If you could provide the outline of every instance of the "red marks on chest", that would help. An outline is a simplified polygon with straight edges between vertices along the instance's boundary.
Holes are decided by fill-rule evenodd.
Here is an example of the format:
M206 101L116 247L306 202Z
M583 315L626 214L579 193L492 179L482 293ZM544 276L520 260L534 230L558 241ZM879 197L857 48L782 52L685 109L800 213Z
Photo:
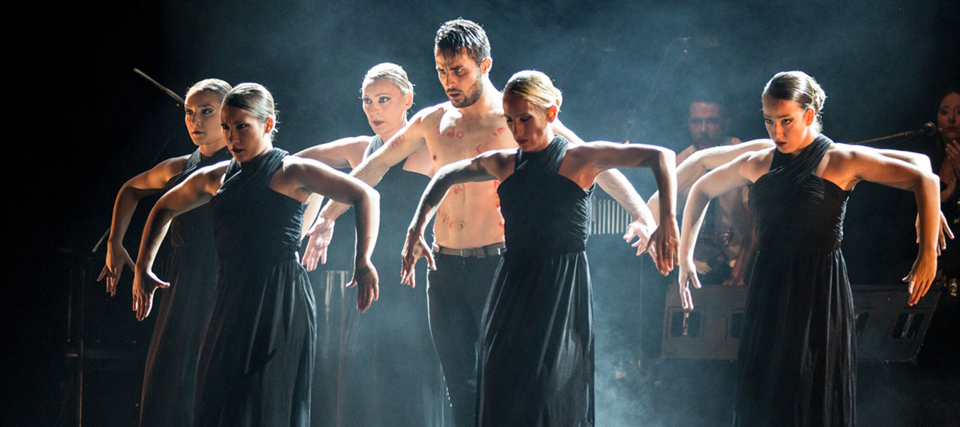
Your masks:
M465 184L457 184L451 187L451 191L453 191L453 194L457 195L461 193L465 192L466 187Z
M462 130L458 130L456 126L451 126L445 129L441 129L439 124L437 130L438 135L444 136L450 138L462 139L464 137L464 133Z
M488 136L483 143L479 144L475 149L477 154L481 154L484 152L492 150L499 146L497 143L500 139L503 134L509 130L504 127L499 127Z
M441 224L445 225L448 229L452 229L453 227L453 219L445 212L440 211L437 215L437 219L439 220Z

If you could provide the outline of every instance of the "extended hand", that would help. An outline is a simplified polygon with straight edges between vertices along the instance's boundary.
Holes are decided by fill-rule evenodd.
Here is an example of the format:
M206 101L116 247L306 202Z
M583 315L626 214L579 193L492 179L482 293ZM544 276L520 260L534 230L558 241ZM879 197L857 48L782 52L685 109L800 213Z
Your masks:
M408 234L402 252L402 260L401 283L408 285L412 288L415 288L415 267L419 258L426 257L428 266L431 270L436 270L435 260L430 249L421 233L415 230L408 230Z
M955 237L951 229L948 221L941 210L939 213L939 225L938 240L936 246L937 256L941 255L941 251L947 249L947 239L954 239ZM920 243L920 219L918 213L915 223L917 234L916 243Z
M679 293L682 303L683 308L686 310L693 310L694 306L692 300L692 296L688 284L692 283L695 288L700 289L701 285L698 278L696 268L692 259L681 259L678 266L679 270L678 279L679 289Z
M378 275L376 269L372 264L365 262L357 265L355 269L353 280L346 287L351 287L358 286L357 309L364 312L371 306L372 302L378 300L379 296Z
M937 265L936 257L929 253L925 253L925 251L921 251L912 267L911 272L902 280L909 284L908 289L911 295L908 304L912 306L916 304L929 290L935 278Z
M645 253L649 253L654 262L656 262L656 249L649 245L650 239L657 227L655 223L650 223L643 221L634 221L629 224L623 237L629 244L634 238L638 239L630 245L637 248L636 256L640 256Z
M327 220L320 216L311 228L306 232L310 237L301 262L308 272L316 269L318 261L322 264L326 264L327 250L332 239L335 222Z
M122 274L124 265L132 270L135 268L135 264L126 250L121 245L114 249L112 245L108 244L105 265L97 279L98 282L106 278L106 290L111 296L115 296L116 288Z
M653 247L656 256L654 258L659 272L663 275L667 275L675 267L679 243L679 233L677 224L675 219L663 221L651 237L649 245Z
M144 271L135 268L136 272L132 288L133 300L132 310L136 312L136 318L141 321L145 319L149 314L151 310L154 293L157 288L169 288L170 284L161 280L150 270Z

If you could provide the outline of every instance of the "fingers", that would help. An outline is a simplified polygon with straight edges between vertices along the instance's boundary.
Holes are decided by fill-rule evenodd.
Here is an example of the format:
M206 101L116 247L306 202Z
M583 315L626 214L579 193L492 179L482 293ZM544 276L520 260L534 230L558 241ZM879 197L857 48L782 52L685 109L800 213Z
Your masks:
M320 250L320 263L325 265L327 260L327 249L325 246L324 248Z
M679 293L681 300L682 306L684 310L693 310L694 307L691 293L687 284L687 277L680 276L679 281Z
M691 294L689 288L686 288L681 291L681 299L684 310L693 310L694 308Z
M919 299L917 297L915 292L916 288L916 283L914 279L914 272L911 271L907 276L902 279L902 281L908 283L908 293L911 295L908 301L908 305L913 306Z
M627 227L627 229L623 237L624 240L628 242L632 240L636 235L635 231L634 231L633 227Z
M415 288L415 265L416 259L411 257L410 254L404 254L401 259L401 284L410 286L411 288Z
M301 265L303 265L307 271L313 271L316 266L316 254L314 250L308 244L307 248L304 250L304 254L301 260Z
M97 279L98 282L103 280L108 274L109 272L109 268L105 265L101 271ZM109 284L108 287L109 289Z
M427 260L428 266L431 270L437 270L436 265L434 257L432 254L432 251L426 250L425 252L425 256Z
M372 304L372 302L379 299L379 295L378 278L375 270L371 268L370 272L359 278L360 284L359 282L357 307L361 312L365 312ZM351 285L357 285L356 280Z

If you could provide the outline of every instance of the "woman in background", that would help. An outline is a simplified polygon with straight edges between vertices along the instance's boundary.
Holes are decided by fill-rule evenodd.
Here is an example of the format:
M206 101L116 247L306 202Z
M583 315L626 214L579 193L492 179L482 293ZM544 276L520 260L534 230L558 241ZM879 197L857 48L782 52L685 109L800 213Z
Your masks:
M208 208L195 210L176 218L171 225L170 251L163 274L173 285L161 300L147 355L140 406L140 426L192 426L194 386L198 351L212 311L218 266ZM170 189L202 168L231 158L220 130L220 108L224 97L231 88L227 82L217 79L205 79L193 85L187 92L184 105L186 127L193 142L198 148L191 154L168 159L127 181L119 191L114 208L105 264L98 280L106 279L107 291L113 296L124 268L134 268L134 263L122 243L133 214L140 199Z
M390 272L381 278L380 292L386 304L379 304L362 314L355 310L343 309L340 333L336 423L339 427L364 426L403 427L410 426L443 426L445 391L439 361L434 350L427 317L426 292L422 289L403 289L395 272L400 270L399 256L405 236L407 218L412 217L418 200L411 195L421 193L434 171L425 149L389 169L378 184L383 227L372 261L381 271ZM374 135L350 137L312 147L295 154L301 157L312 158L337 168L353 168L376 151L407 124L407 112L413 104L414 87L403 68L393 63L380 63L369 69L362 80L361 95L362 107ZM311 238L303 257L303 263L309 271L316 267L322 250L316 243L331 241L328 236L322 239ZM312 201L306 215L308 221L316 216L321 203ZM321 219L314 229L330 233L334 226ZM338 242L353 237L350 232L339 235ZM324 420L314 419L314 424L332 419L322 413ZM326 379L317 375L315 382L318 386ZM326 404L314 396L315 405Z

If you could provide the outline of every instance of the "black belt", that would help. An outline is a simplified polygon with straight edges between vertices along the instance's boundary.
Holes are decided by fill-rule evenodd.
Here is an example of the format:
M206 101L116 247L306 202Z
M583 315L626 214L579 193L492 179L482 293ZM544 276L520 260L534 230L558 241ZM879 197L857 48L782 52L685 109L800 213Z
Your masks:
M493 244L481 247L460 249L446 248L433 243L433 251L439 254L450 255L462 257L469 257L484 258L490 256L498 256L502 254L506 251L504 242L498 242Z

